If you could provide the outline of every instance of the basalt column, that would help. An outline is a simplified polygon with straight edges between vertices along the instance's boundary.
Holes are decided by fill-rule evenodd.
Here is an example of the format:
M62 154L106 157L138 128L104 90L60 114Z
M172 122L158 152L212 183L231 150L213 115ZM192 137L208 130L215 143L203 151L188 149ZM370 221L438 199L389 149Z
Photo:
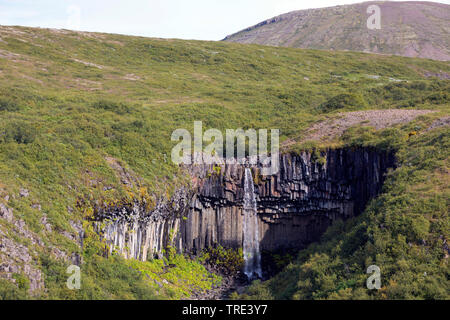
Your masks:
M203 249L218 244L226 247L243 248L248 252L276 251L286 249L299 249L318 239L330 224L337 219L346 219L362 213L369 200L380 192L387 169L395 166L394 154L370 148L344 148L325 151L320 159L315 159L311 153L285 154L280 156L279 172L270 176L262 176L259 166L237 165L192 165L189 170L194 186L188 190L184 188L177 190L171 199L161 199L153 210L148 211L144 205L138 203L125 207L104 208L97 213L98 228L112 251L118 252L127 258L145 259L155 255L161 255L167 245L171 245L181 252L197 253ZM252 272L259 272L257 265L252 263Z
M219 170L210 166L203 166L196 168L195 175L198 183L193 202L186 221L182 222L182 239L184 251L197 251L216 243L229 247L245 247L245 211L246 182L251 175L253 186L257 212L259 249L271 251L303 248L308 244L317 240L332 222L338 219L345 219L360 214L364 209L368 201L380 192L387 169L394 166L394 156L390 153L369 148L360 148L354 149L347 148L327 151L320 159L314 159L310 153L280 155L280 169L277 174L269 176L261 176L259 167L255 166L248 169L241 165L222 165Z

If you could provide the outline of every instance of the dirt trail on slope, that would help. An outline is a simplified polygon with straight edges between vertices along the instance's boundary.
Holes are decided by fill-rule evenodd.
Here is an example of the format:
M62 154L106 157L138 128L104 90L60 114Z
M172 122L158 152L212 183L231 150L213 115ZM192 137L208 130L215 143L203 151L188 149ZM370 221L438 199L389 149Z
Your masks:
M300 141L316 141L331 140L343 134L350 127L360 124L374 127L376 130L386 128L398 124L410 122L419 116L436 111L430 110L411 110L387 109L385 110L376 110L349 112L338 114L338 118L330 119L315 124L306 130L306 135L299 140L295 138L286 140L282 143L282 147L288 147Z

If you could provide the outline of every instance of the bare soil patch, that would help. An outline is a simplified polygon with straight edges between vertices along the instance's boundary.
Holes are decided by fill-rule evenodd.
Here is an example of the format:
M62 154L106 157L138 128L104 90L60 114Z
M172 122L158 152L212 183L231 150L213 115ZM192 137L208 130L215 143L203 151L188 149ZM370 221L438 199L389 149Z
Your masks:
M315 124L308 129L307 130L305 136L299 141L328 141L340 136L350 127L360 124L371 126L378 130L398 124L409 122L422 115L430 113L435 111L429 110L411 110L387 109L385 110L377 110L361 111L342 113L338 115L338 118L329 119ZM285 141L281 146L285 147L292 145L300 140L294 138Z

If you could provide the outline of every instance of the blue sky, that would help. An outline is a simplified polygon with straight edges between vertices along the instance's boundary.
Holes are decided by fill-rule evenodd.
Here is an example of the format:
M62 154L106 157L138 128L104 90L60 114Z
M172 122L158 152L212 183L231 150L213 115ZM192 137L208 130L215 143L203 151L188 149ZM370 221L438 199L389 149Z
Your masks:
M85 31L92 31L116 33L154 37L208 40L219 40L228 35L276 15L294 10L362 2L349 0L316 0L312 1L296 0L124 0L0 0L0 25L17 25L41 27L75 29ZM450 3L450 0L440 2Z

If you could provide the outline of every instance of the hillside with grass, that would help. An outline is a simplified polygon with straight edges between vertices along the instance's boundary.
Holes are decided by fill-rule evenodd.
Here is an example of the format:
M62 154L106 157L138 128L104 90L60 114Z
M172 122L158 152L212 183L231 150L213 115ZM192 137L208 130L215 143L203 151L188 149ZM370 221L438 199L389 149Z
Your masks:
M314 150L340 146L371 146L397 151L400 167L388 175L383 192L359 218L334 225L319 242L301 252L275 279L252 285L244 297L291 298L448 298L449 180L449 63L422 59L348 52L333 52L230 43L147 38L60 30L0 26L0 298L77 299L119 299L188 298L198 291L210 290L220 282L220 277L208 271L199 260L172 253L162 259L142 262L126 260L116 255L105 257L103 244L88 220L90 205L143 196L153 199L171 194L177 186L186 184L186 176L170 160L172 130L185 128L193 132L193 121L203 121L203 129L279 128L285 151ZM350 111L388 110L428 110L410 119L379 127L364 120L353 123L330 139L309 139L308 129L321 123L340 119ZM383 289L375 294L361 288L366 266L376 262L387 266L383 273ZM75 258L82 266L82 290L69 290L66 286L66 269ZM131 187L123 172L132 172L135 183Z

